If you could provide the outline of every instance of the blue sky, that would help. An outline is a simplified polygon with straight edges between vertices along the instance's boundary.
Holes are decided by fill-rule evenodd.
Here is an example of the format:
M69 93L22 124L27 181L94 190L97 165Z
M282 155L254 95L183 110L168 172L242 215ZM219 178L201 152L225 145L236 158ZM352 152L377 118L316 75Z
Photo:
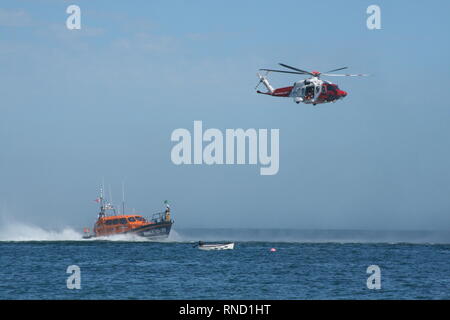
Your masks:
M431 1L426 4L407 1L347 1L344 5L331 1L285 1L281 4L273 1L220 2L206 1L1 1L0 6L0 151L0 209L3 216L47 227L91 225L97 211L94 201L103 177L111 187L114 201L120 200L121 184L125 179L128 205L145 214L158 211L166 198L171 201L177 227L253 227L359 229L447 229L450 224L450 126L450 104L446 95L450 81L448 29L450 6L447 1ZM179 127L192 130L193 120L202 120L204 128L280 128L280 170L276 176L259 176L259 166L176 166L170 161L171 132ZM280 99L254 94L258 68L275 68L280 61L303 69L323 71L347 65L350 72L372 74L367 78L331 78L349 94L342 102L315 107L295 104L291 99ZM65 26L66 9L71 3L81 6L82 30L68 31ZM382 30L366 29L366 7L377 3L381 8ZM271 74L269 79L275 87L289 85L300 78L293 75Z

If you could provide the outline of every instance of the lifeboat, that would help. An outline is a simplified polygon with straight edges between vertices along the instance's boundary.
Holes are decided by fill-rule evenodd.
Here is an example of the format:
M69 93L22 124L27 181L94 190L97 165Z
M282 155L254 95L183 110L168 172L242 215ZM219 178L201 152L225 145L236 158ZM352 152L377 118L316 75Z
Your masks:
M174 222L171 218L170 207L167 200L164 203L166 208L164 212L156 213L152 215L151 219L147 219L141 215L133 214L116 214L116 208L111 204L104 201L102 191L100 197L95 201L100 203L100 211L92 233L85 227L83 239L87 239L95 237L104 237L123 234L130 234L155 239L167 238L169 236L171 228ZM125 206L123 205L122 212L125 212ZM112 211L112 215L108 213Z

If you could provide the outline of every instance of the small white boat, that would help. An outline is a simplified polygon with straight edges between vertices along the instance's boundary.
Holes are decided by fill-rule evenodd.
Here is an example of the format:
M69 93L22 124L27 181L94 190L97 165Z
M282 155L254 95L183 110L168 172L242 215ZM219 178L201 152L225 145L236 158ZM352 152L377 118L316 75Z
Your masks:
M234 248L234 242L221 244L208 244L200 242L199 241L198 248L198 249L203 250L233 250Z

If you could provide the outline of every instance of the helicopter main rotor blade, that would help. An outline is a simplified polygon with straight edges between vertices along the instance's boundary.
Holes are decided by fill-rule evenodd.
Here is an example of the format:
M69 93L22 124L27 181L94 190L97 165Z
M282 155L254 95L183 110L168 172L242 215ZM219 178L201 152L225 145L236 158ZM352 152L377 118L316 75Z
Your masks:
M271 72L289 73L292 74L308 74L310 73L302 72L298 72L286 71L282 70L266 69L259 69L259 70Z
M341 67L343 68L339 68L328 71L325 73L329 73L342 70L347 69L349 68L347 67Z
M323 73L320 75L331 76L348 76L352 77L359 76L369 76L369 74L333 74Z
M296 71L301 72L305 74L308 74L314 76L314 74L310 72L303 70L290 66L287 65L282 63L279 63L279 65L283 66L283 67L291 69Z

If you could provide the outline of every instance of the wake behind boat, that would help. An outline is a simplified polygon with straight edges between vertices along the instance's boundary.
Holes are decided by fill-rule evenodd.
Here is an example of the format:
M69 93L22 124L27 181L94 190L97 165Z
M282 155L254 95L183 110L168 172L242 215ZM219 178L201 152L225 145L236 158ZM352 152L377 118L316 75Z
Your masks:
M83 238L86 239L97 237L101 237L124 234L129 234L154 239L161 239L166 238L169 236L171 228L174 222L171 218L170 207L167 200L164 203L166 207L165 211L163 212L153 214L152 219L147 219L141 215L131 214L124 214L125 210L125 205L122 206L122 214L117 214L116 208L111 204L105 201L102 190L101 190L99 199L94 200L100 204L100 211L96 222L92 234L88 228L85 228ZM108 211L112 211L112 215L108 215Z
M212 250L233 250L234 248L234 242L224 243L208 243L208 244L201 241L199 241L198 246L197 244L198 249L207 251Z

